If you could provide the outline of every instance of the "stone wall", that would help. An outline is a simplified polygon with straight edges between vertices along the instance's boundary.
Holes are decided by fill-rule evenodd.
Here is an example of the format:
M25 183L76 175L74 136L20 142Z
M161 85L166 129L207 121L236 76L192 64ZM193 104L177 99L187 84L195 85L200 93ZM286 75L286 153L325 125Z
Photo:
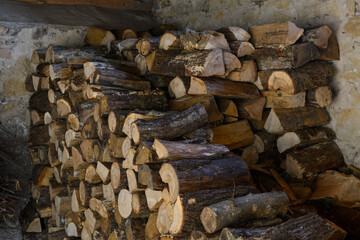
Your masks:
M28 135L28 127L30 124L30 115L28 109L28 103L31 93L27 92L25 88L24 82L27 75L34 72L36 66L30 62L30 60L33 50L46 47L50 44L69 46L82 46L87 27L65 27L67 26L21 24L17 23L15 24L0 22L0 113L0 121L10 132L14 133L20 137L26 139Z
M344 153L347 163L360 168L360 132L360 82L360 0L263 0L158 0L154 10L154 14L160 22L174 24L181 28L188 28L196 30L215 29L226 26L239 26L245 29L249 26L276 22L291 21L301 27L313 27L324 24L329 25L337 37L340 46L341 60L334 63L337 69L337 74L332 84L335 97L332 104L328 109L332 119L329 125L337 134L337 143Z

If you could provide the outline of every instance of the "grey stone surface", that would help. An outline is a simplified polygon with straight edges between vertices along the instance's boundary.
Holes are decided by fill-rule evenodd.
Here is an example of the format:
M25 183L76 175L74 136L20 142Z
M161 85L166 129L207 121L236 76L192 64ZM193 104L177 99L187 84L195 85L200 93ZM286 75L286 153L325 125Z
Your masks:
M332 104L328 108L332 120L329 125L337 134L337 142L344 154L346 163L360 168L360 130L358 126L360 121L360 0L354 0L280 0L211 0L207 1L197 0L158 0L154 9L154 13L159 22L173 24L183 29L188 28L196 30L215 29L226 26L239 26L247 29L248 26L287 21L292 21L300 27L315 27L326 23L335 33L340 45L341 60L334 63L338 72L331 84L335 97Z

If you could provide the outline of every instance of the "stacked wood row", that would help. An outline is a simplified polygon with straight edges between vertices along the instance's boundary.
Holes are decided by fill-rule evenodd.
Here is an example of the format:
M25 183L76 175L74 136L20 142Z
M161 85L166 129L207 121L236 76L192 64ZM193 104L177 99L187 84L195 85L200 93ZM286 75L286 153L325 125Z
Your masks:
M232 239L239 237L250 239L277 238L277 230L291 235L295 224L303 224L310 232L319 227L319 236L343 238L347 232L317 214L289 219L289 207L301 204L305 201L292 186L289 179L314 180L319 174L326 180L318 180L312 199L331 197L342 201L346 206L358 196L354 194L348 202L338 196L336 191L328 192L325 182L333 176L344 181L342 185L332 181L337 189L354 183L345 176L338 176L325 171L339 168L344 165L341 151L333 141L336 137L332 130L324 127L330 120L325 107L331 103L332 96L329 84L335 72L332 64L323 60L335 60L336 42L328 40L332 35L328 26L305 31L290 22L250 27L249 32L237 27L222 28L216 31L176 31L173 27L165 25L147 32L138 33L131 29L125 29L119 33L119 40L109 31L91 27L85 40L90 46L75 48L55 46L33 52L32 62L37 65L37 73L28 78L27 85L34 91L29 104L32 120L29 143L31 158L36 167L33 197L36 201L38 217L34 219L38 236L46 234L49 239L77 238L86 239L156 239L169 237L179 239L204 239L208 237L219 239ZM260 173L277 182L270 188L262 187ZM277 159L270 159L269 154L276 154Z

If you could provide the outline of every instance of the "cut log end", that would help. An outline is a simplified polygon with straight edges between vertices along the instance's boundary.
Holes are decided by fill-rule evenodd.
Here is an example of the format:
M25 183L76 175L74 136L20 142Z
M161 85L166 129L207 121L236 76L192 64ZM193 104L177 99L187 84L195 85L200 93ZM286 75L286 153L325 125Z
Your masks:
M272 109L267 118L264 127L264 129L270 133L277 134L283 133L284 129L278 117L274 111L273 109Z
M289 93L293 94L295 89L291 78L285 71L274 71L270 76L268 82L268 89L271 90L280 90Z
M118 199L118 209L120 214L123 218L127 218L131 215L132 211L132 195L128 190L124 189L122 189L119 194Z
M179 183L175 169L173 168L171 164L165 163L164 163L161 168L159 172L161 177L162 181L168 184L169 188L171 202L175 203L176 200L179 194Z
M201 221L203 224L205 230L209 233L213 233L218 229L217 224L217 213L210 208L209 207L205 207L202 211L201 215L200 216Z

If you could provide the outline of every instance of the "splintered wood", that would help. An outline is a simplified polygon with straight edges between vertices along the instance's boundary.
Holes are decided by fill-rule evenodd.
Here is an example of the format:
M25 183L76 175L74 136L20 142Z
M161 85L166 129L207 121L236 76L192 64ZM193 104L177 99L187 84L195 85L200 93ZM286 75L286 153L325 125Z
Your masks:
M332 198L342 206L350 207L359 206L358 178L335 171L345 164L339 147L333 141L336 137L332 130L321 126L329 123L330 118L325 107L331 103L332 95L329 84L336 71L331 63L321 60L337 60L338 44L328 25L312 29L303 29L290 22L249 27L249 32L239 27L231 26L212 31L177 31L173 26L164 25L141 33L129 28L116 31L119 41L111 31L91 26L84 40L88 46L78 48L54 46L34 51L31 60L37 67L37 71L26 79L26 88L34 92L29 101L32 123L29 142L30 157L35 165L33 197L36 201L37 214L31 216L25 227L26 234L33 234L33 239L43 239L44 234L50 239L76 238L87 239L217 239L278 239L295 234L298 239L343 239L347 232L319 215L288 209L309 199ZM313 180L319 175L312 191L304 186L299 186L299 181ZM350 189L354 192L349 195L346 189Z

